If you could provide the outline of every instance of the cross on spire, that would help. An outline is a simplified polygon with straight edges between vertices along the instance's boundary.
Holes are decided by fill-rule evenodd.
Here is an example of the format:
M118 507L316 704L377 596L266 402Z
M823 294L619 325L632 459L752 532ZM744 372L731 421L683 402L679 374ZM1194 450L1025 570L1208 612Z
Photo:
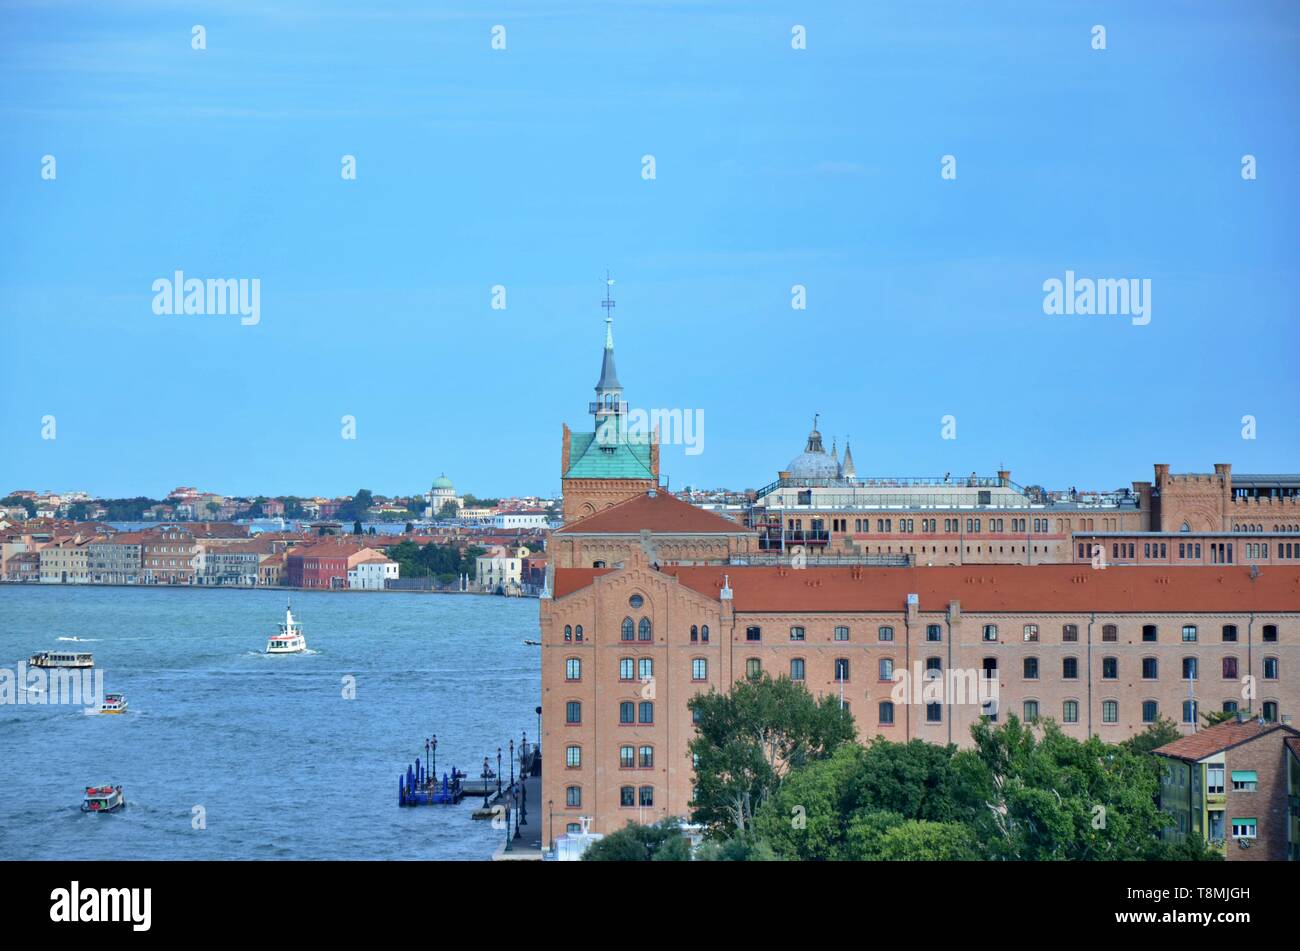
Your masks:
M606 285L606 294L605 299L601 302L601 306L606 310L606 317L607 321L612 320L612 311L615 306L615 302L612 298L611 293L611 289L615 281L610 276L608 268L605 281Z

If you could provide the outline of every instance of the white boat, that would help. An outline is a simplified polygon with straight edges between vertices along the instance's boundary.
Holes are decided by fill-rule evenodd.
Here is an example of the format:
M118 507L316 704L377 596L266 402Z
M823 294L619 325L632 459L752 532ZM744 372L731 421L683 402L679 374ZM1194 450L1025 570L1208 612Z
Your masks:
M273 635L269 638L265 653L270 654L287 654L304 652L306 648L305 638L301 632L300 627L293 617L290 604L286 609L285 622L279 626L279 633Z
M119 693L106 694L99 708L99 714L122 714L126 712L128 708L128 702L124 695Z
M31 656L28 661L28 665L35 668L94 668L93 655L89 653L79 653L55 651L42 651Z
M106 785L101 787L87 786L85 792L84 800L81 807L82 811L92 813L111 812L123 807L125 803L121 786Z

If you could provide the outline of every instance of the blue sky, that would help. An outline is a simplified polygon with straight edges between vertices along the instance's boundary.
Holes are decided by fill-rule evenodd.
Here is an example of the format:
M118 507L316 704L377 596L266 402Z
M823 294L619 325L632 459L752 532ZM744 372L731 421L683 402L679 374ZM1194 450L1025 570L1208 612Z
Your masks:
M34 1L0 3L0 316L5 388L0 403L0 487L159 496L180 483L232 494L413 492L444 471L476 495L558 492L560 423L583 428L601 357L603 272L614 272L619 373L633 406L704 410L704 452L664 447L663 470L674 486L762 486L801 448L814 411L826 437L851 435L859 474L926 475L1010 467L1017 482L1101 488L1150 478L1153 461L1200 472L1223 460L1244 472L1300 471L1296 233L1300 5L1292 3L617 2L163 4ZM1152 280L1152 321L1043 314L1043 282L1070 269L1082 276ZM261 319L154 315L152 283L180 269L189 277L261 279ZM1257 156L1258 180L1242 181L1242 155ZM807 310L790 308L792 284L807 286ZM792 25L807 27L807 50L791 50ZM940 179L943 155L957 157L957 180ZM207 28L207 50L191 50L192 25ZM356 155L357 180L341 179L341 157ZM506 26L506 50L490 49L493 25ZM57 179L41 179L42 156L56 156ZM957 439L941 439L942 416L956 416ZM1091 49L1093 25L1105 25L1107 50ZM340 438L343 415L356 416L356 440ZM1245 414L1257 417L1257 439L1240 438ZM490 308L495 284L506 286L507 309ZM642 180L644 154L655 155L656 179ZM42 439L44 416L55 416L57 439Z

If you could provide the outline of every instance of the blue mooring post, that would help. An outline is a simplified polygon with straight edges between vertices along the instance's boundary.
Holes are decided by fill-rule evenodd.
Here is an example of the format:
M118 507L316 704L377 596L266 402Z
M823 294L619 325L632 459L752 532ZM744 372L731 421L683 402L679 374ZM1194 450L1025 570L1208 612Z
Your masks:
M402 776L399 773L399 806L404 805L405 803L405 793Z

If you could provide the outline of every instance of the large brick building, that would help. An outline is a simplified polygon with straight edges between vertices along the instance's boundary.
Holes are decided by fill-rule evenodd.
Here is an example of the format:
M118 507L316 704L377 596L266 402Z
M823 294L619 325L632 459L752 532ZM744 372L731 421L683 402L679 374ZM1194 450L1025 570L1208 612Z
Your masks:
M1157 465L1155 482L1104 498L1072 492L1065 498L1016 486L1006 470L989 479L858 479L849 450L842 463L824 447L815 421L804 451L734 519L692 507L658 488L657 457L638 479L626 478L628 459L576 470L583 478L565 482L566 525L551 536L549 579L541 599L544 788L552 836L590 817L594 832L689 812L693 787L690 698L756 673L789 676L819 695L836 696L861 736L969 745L971 726L981 717L1053 718L1069 736L1122 740L1164 716L1196 735L1203 711L1227 710L1286 725L1300 706L1300 518L1295 515L1300 478L1268 476L1234 480L1226 464L1210 476L1173 476ZM597 388L597 427L619 425L621 390L612 374L612 342L607 335L608 368ZM612 440L583 440L581 458L601 452ZM566 475L575 472L567 429L563 460Z

